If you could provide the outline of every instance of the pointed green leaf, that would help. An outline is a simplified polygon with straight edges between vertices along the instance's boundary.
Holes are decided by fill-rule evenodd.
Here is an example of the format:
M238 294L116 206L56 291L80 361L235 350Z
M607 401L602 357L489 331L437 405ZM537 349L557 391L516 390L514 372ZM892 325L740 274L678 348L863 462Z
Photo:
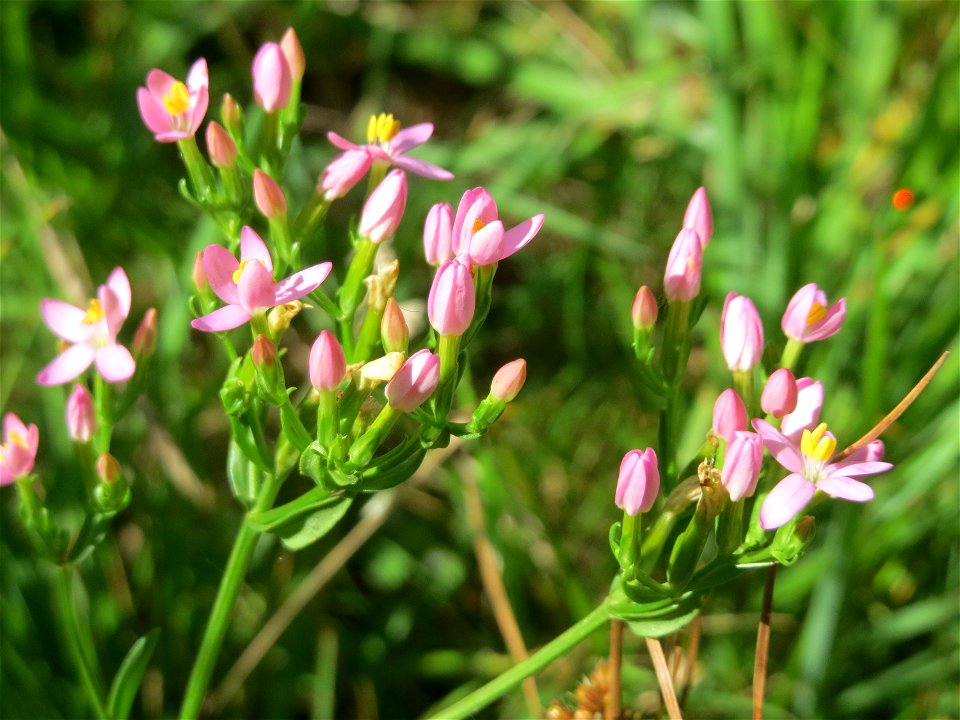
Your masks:
M274 531L279 537L286 548L292 550L299 550L319 540L337 524L349 508L353 500L353 496L341 496L336 503L318 510L280 527Z
M136 641L128 652L121 664L111 685L107 702L107 713L109 717L123 720L128 717L147 666L158 641L160 630L156 628Z

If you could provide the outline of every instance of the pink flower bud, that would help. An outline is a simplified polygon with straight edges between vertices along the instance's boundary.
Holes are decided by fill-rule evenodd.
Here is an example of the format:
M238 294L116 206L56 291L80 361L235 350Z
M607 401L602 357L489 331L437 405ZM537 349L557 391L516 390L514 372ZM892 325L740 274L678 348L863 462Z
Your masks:
M730 292L725 301L721 319L721 345L726 362L731 371L749 372L758 364L762 356L764 340L762 324L758 313L750 298Z
M203 251L198 251L195 257L195 260L192 271L192 278L195 288L202 293L206 291L208 287L208 283L203 264Z
M761 395L761 407L763 411L777 418L782 418L787 414L793 412L797 405L798 394L797 383L793 373L787 368L779 368L769 377Z
M391 407L404 412L412 412L430 397L438 385L440 372L440 357L424 348L411 356L392 377L385 387L385 395Z
M256 169L253 176L254 198L257 206L261 213L269 219L274 219L287 212L287 204L283 191L275 180L260 169Z
M280 47L289 68L292 80L295 82L301 81L305 71L305 59L303 49L300 43L297 35L292 27L286 30L280 42Z
M122 469L118 461L110 453L106 452L99 456L96 462L96 471L99 478L103 483L109 484L113 484L121 477Z
M424 251L427 263L434 266L439 266L454 257L452 246L452 235L453 215L451 206L446 203L439 203L432 206L426 218L423 235Z
M372 192L364 205L358 230L360 235L377 244L391 237L395 234L403 215L407 198L407 181L403 170L395 169L389 172L384 179Z
M685 227L678 235L672 247L667 261L664 279L664 288L667 298L672 301L690 301L698 295L700 290L702 263L702 247L696 231Z
M396 300L392 297L387 300L381 322L381 337L384 348L387 353L398 352L406 352L409 341L409 330L401 309Z
M132 344L133 352L135 356L140 357L148 356L152 353L155 346L157 326L157 312L155 308L149 308L145 313L135 332Z
M254 58L252 66L254 97L258 105L268 112L274 112L286 107L290 99L291 87L291 71L281 47L277 43L269 42L261 46Z
M694 194L688 204L683 221L683 227L692 229L696 231L700 241L701 247L705 249L712 237L713 229L713 222L712 213L706 191L704 187L700 187Z
M475 309L475 289L470 269L458 260L454 259L446 262L440 267L435 276L428 299L428 315L431 325L440 335L453 336L462 335L471 324Z
M239 133L241 121L241 111L234 98L229 93L225 93L221 105L220 115L223 125L235 134Z
M75 441L85 443L91 439L96 431L97 427L92 396L84 385L77 383L74 387L67 401L66 414L67 427L71 438Z
M324 329L320 334L311 348L308 365L311 384L318 390L325 391L335 390L343 379L346 373L346 362L344 352L340 344L333 334Z
M490 395L496 400L507 403L512 402L519 393L525 383L526 377L526 361L521 358L508 363L499 369L491 382Z
M746 430L748 421L747 410L742 400L735 390L728 388L719 395L715 403L713 413L712 430L714 434L724 439L729 443L733 440L735 433Z
M645 285L640 287L635 297L632 307L631 315L634 328L638 330L648 330L652 329L656 322L658 315L657 301L650 288Z
M373 161L372 155L363 150L350 150L336 156L322 172L317 185L317 192L323 196L325 200L332 201L346 195L364 176L369 169Z
M728 446L725 454L723 467L721 473L721 483L727 491L731 500L735 502L744 497L752 496L755 491L762 463L763 446L761 437L757 433L737 431Z
M828 308L826 295L816 284L812 283L801 287L791 299L782 318L781 324L783 331L788 338L806 343L824 339L836 334L842 326L845 318L846 307L844 298Z
M818 423L823 401L823 384L808 377L797 379L797 401L795 409L782 418L780 432L794 443L798 445L804 429L813 429Z
M262 334L258 334L255 338L251 352L252 360L255 366L260 367L272 368L275 363L277 355L277 350L275 345L269 338Z
M206 141L209 158L213 165L220 168L229 168L235 164L237 155L237 147L225 129L217 121L212 121L207 125L206 136Z
M36 424L25 425L14 413L7 413L3 420L3 442L0 448L0 486L12 483L19 478L28 475L34 467L39 439L39 432Z
M615 499L616 505L622 509L629 515L634 516L641 512L645 512L652 507L660 488L660 478L656 453L651 447L641 452L637 449L632 450L623 457L620 467Z

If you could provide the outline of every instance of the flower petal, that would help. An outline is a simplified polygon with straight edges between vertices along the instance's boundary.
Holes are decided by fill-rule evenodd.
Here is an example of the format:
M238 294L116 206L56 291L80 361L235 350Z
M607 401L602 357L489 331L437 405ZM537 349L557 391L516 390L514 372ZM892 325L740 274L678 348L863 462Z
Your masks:
M423 160L402 156L391 158L393 165L410 172L429 179L438 180L449 180L454 178L453 173Z
M334 132L330 131L327 134L328 140L336 147L342 150L351 150L366 149L358 146Z
M773 488L764 500L760 510L760 524L763 529L768 530L775 529L787 523L794 517L807 505L814 495L816 490L815 486L798 473L792 473L782 480Z
M762 438L765 446L777 462L794 473L801 473L804 467L803 456L798 447L773 426L761 419L753 419L752 425L756 431Z
M125 272L121 267L117 267L111 273L107 280L106 284L115 294L124 319L128 316L131 305L131 288L128 277Z
M159 101L168 93L172 85L177 82L175 78L163 71L158 69L153 69L148 74L146 80L147 88Z
M237 304L229 304L197 319L191 320L191 326L195 329L206 332L222 332L236 328L250 320L251 315Z
M893 463L873 461L848 461L829 465L827 469L829 477L862 477L888 471L893 467Z
M782 418L780 428L783 435L793 442L798 444L804 429L812 429L816 426L822 408L824 388L821 382L806 377L797 379L797 386L798 390L796 407L793 411Z
M104 316L103 323L106 327L106 331L111 340L115 340L117 334L122 326L126 316L123 312L120 301L110 287L103 285L98 289L98 297Z
M504 255L504 230L502 222L498 220L487 224L473 234L470 240L469 248L461 248L467 252L471 261L476 265L483 266L496 264Z
M161 101L146 88L140 87L137 92L137 103L141 117L148 129L156 135L167 132L171 129L171 119Z
M28 433L27 426L13 412L7 412L3 419L3 440L4 444L8 444L14 434L22 438L26 438Z
M61 338L74 343L84 343L95 331L92 325L84 324L83 320L86 316L86 312L65 302L53 299L42 299L40 305L42 317L52 332Z
M240 257L241 261L248 261L257 260L272 273L273 271L273 265L270 253L261 237L250 226L244 226L241 231L240 238Z
M503 254L500 259L505 259L518 251L527 245L538 233L542 227L545 218L544 214L539 214L531 218L504 232L503 247Z
M391 155L399 155L427 142L433 133L434 127L432 123L420 123L398 131L389 144L389 151Z
M73 380L88 368L95 358L95 350L85 344L74 344L55 358L37 375L36 380L39 385L59 385Z
M314 290L326 279L332 268L332 263L326 262L308 268L292 275L276 284L276 304L283 304L301 298Z
M866 502L874 499L874 492L872 488L864 483L849 477L834 476L821 479L817 484L817 488L831 496L855 502Z
M827 310L825 317L814 328L809 331L804 339L807 342L825 339L837 333L841 328L844 322L846 313L846 303L844 297Z
M204 58L200 58L192 64L187 76L186 85L191 92L195 92L203 88L207 88L209 84L209 79L207 63Z
M221 300L228 304L236 304L240 301L237 292L237 283L232 279L239 266L239 261L225 247L218 245L207 245L202 254L202 261L203 269L210 286Z
M127 348L119 344L114 344L98 349L95 360L97 369L103 378L109 383L118 383L127 381L135 372L135 361Z
M267 309L276 305L276 285L271 272L264 267L260 262L248 262L243 268L237 287L240 305L251 315L258 311Z

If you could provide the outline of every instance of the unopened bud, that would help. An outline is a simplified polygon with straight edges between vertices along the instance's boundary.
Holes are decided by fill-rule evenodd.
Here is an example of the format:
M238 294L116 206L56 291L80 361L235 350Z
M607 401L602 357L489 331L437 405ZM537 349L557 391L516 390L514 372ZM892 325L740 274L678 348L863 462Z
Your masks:
M367 294L368 305L371 311L379 313L384 311L388 300L393 294L399 273L399 260L395 260L382 266L378 269L376 274L366 278Z
M267 312L267 324L271 337L280 338L286 332L293 320L307 305L298 299L291 302L276 306Z
M796 380L792 372L787 368L780 368L771 374L762 392L761 399L761 408L767 413L777 418L782 418L796 409L798 398L798 389Z
M305 71L305 59L303 49L300 43L297 35L291 26L285 32L280 42L280 47L283 54L286 59L291 75L292 81L299 82L302 78Z
M121 478L122 472L120 464L109 452L100 455L96 462L96 471L99 478L102 482L111 485Z
M152 353L155 346L157 326L157 312L155 308L149 308L145 313L135 333L132 345L134 355L138 357L144 357L148 356Z
M221 109L221 121L230 134L236 137L242 137L243 133L242 126L243 119L241 110L232 96L227 92L223 98Z
M287 205L283 191L275 180L258 168L254 171L253 182L255 203L262 214L269 219L274 219L286 213Z
M265 335L259 334L254 341L251 353L252 359L255 366L261 368L272 368L276 360L277 352L276 347Z
M491 382L490 395L497 400L508 403L514 400L524 385L526 378L526 361L521 358L508 363L499 369Z
M399 305L393 297L387 300L381 322L381 337L384 349L389 353L397 352L405 353L408 347L409 339L409 330Z
M192 271L192 278L195 288L201 293L205 293L208 288L208 281L204 270L202 258L203 256L203 251L198 251L195 256L195 260Z
M66 410L66 420L69 433L74 441L85 443L89 441L96 432L97 426L92 396L83 384L77 383L69 397Z
M219 168L229 168L235 164L237 155L237 146L222 125L212 120L207 126L206 135L206 140L208 155L212 164Z
M640 287L635 297L632 308L632 319L633 325L636 330L651 330L657 321L658 313L657 301L650 288L645 285Z

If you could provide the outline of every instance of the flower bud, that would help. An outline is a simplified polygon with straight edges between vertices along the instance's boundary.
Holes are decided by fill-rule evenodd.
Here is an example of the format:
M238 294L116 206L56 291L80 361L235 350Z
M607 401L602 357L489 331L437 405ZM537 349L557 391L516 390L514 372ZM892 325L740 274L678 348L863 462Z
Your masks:
M451 206L446 203L439 203L432 206L425 221L423 239L425 257L428 264L438 267L455 256L451 247L452 235L453 215Z
M96 432L97 426L92 396L83 384L77 383L74 387L67 401L66 414L66 422L70 436L74 441L84 443L88 442Z
M96 462L96 471L99 479L104 483L111 485L118 481L122 474L122 469L118 461L109 453L105 452L99 456Z
M667 261L664 279L664 288L667 298L671 301L690 301L698 295L700 290L703 249L697 234L693 229L685 228L678 235L672 247Z
M633 326L636 330L649 330L653 328L657 320L658 312L657 301L650 288L645 285L640 287L633 302L631 314Z
M762 356L764 340L762 324L758 313L750 298L730 292L725 301L721 319L721 345L729 370L736 372L749 372L757 365Z
M192 278L194 286L198 292L203 293L207 291L208 287L208 281L203 266L203 251L198 251L195 257L195 260L192 271Z
M368 306L371 311L379 313L383 311L389 298L393 295L399 273L399 260L394 260L378 268L376 274L367 277L364 281L367 287L367 296Z
M236 136L242 135L242 112L235 100L229 93L225 93L223 99L220 112L221 120L226 129L232 134Z
M229 168L235 165L237 154L237 147L225 129L217 121L212 121L207 125L206 140L208 155L212 164L219 168Z
M521 358L506 364L497 371L491 382L490 395L498 401L506 403L512 402L520 392L525 383L526 377L526 361Z
M656 453L651 447L643 451L636 449L630 451L622 458L615 498L616 505L622 509L629 515L636 515L641 512L645 512L652 507L660 488L660 478Z
M373 161L372 156L364 150L349 150L336 156L322 172L317 184L316 192L329 202L344 196L362 179L369 169Z
M389 381L397 372L403 364L405 355L401 352L389 352L384 356L363 364L360 368L358 386L361 391L371 391L381 383Z
M284 108L289 102L291 91L291 71L281 47L277 43L269 42L261 46L254 58L252 66L254 97L258 105L268 112L274 112Z
M816 284L812 283L801 287L790 300L782 318L781 325L784 334L790 339L805 343L825 339L837 333L841 328L845 318L846 308L845 297L828 308L826 295Z
M763 411L779 419L794 411L797 405L798 395L797 383L792 372L787 368L780 368L770 375L761 395L761 407Z
M438 385L440 374L440 357L425 348L412 355L394 375L385 387L385 395L390 406L403 412L412 412L430 397Z
M274 219L286 213L287 205L283 191L275 180L260 169L256 169L253 176L254 198L257 206L261 213L269 219Z
M714 434L728 442L732 442L736 433L746 430L748 420L746 408L742 400L735 390L728 388L719 395L715 403L713 413L712 430Z
M763 446L761 438L757 433L737 431L726 449L721 476L721 483L728 493L731 500L735 502L744 497L752 496L755 491L762 463Z
M442 336L460 336L468 329L473 319L475 308L475 289L470 269L458 260L454 259L446 262L441 266L435 276L428 298L428 317L433 328Z
M259 368L272 368L275 363L277 355L277 350L275 345L264 334L258 334L255 338L251 352L252 360L255 366Z
M395 352L406 353L409 341L409 330L401 309L395 299L391 297L387 301L381 323L381 337L383 346L386 352L391 353Z
M324 329L313 344L310 352L308 365L310 381L313 387L322 391L335 390L344 378L346 371L346 364L345 355L342 347L334 335Z
M363 208L358 230L359 234L376 244L388 239L395 234L403 215L407 198L407 181L403 170L395 169L390 171L370 195Z
M309 306L299 300L295 300L290 302L275 306L267 312L267 326L271 337L280 339L289 327L295 317L305 308Z
M3 442L0 448L0 486L12 483L19 478L30 474L34 466L39 440L39 431L35 424L25 425L13 412L9 412L4 415L3 422Z
M291 76L292 81L299 82L303 77L305 70L305 59L303 49L297 35L292 27L286 30L280 42L280 47L288 66Z
M711 209L705 188L700 186L694 194L688 204L683 221L683 227L695 230L700 241L701 246L704 250L712 238L713 228L713 221Z
M794 410L786 415L781 420L780 430L790 441L798 444L804 429L812 429L817 425L823 402L823 384L810 378L800 378L796 380L797 390L797 401Z
M135 333L132 344L133 354L137 357L144 357L148 356L152 353L155 346L157 326L157 312L155 308L149 308L145 313Z

